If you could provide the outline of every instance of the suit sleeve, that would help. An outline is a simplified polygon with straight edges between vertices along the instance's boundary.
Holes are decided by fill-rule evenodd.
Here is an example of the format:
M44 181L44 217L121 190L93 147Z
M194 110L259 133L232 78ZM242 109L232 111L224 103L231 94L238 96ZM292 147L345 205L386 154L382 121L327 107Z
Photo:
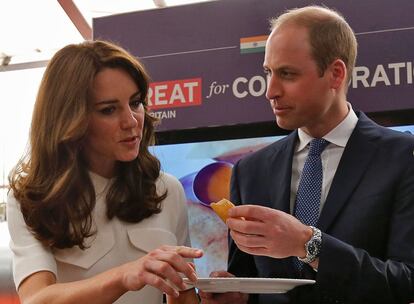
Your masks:
M229 248L228 267L228 271L236 276L241 277L257 277L257 272L254 260L252 256L243 252L238 249L236 245L232 239L229 234ZM241 198L240 191L238 181L238 162L234 167L233 167L230 186L230 200L236 205L242 205Z
M414 281L414 158L408 162L407 168L399 181L395 186L394 200L390 211L391 220L390 221L388 241L385 248L386 256L382 258L373 257L367 251L354 247L327 234L323 234L323 243L320 256L317 277L317 290L320 303L411 303L414 299L413 293Z
M243 252L239 250L229 234L228 236L229 244L228 271L238 277L257 277L257 271L255 263L253 256ZM242 204L238 180L239 163L235 163L237 164L233 167L230 186L230 200L236 205L240 205ZM257 295L249 295L249 303L258 303Z

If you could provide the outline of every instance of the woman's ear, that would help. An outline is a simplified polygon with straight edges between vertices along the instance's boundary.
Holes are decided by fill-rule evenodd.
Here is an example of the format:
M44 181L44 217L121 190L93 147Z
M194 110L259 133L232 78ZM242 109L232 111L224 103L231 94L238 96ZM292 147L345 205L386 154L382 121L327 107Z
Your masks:
M335 59L331 64L329 68L331 73L331 88L333 89L337 89L344 85L347 85L346 81L347 77L347 71L345 63L340 59Z

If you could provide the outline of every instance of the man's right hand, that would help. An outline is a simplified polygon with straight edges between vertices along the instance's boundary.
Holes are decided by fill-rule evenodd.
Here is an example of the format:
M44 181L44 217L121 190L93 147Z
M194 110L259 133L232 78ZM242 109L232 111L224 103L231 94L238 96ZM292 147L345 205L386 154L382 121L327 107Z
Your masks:
M248 298L248 294L236 292L218 293L214 293L204 292L200 289L199 294L202 300L201 304L235 304L233 303L247 304ZM210 277L233 277L235 276L226 271L215 271L210 274Z

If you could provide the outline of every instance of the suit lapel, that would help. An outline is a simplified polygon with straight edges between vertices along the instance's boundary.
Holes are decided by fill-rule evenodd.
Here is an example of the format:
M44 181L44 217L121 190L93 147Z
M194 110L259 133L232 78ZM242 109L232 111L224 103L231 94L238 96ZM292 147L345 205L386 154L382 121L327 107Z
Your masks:
M337 169L323 209L318 222L318 227L325 231L327 231L344 206L346 205L371 161L373 155L377 149L377 145L374 140L378 135L378 129L374 123L367 118L364 114L360 113L359 121L346 146Z
M271 156L269 165L270 171L269 181L272 183L269 186L272 205L271 207L285 212L290 213L290 191L292 164L293 153L297 137L297 132L292 132L286 139L281 147L275 151L273 155Z

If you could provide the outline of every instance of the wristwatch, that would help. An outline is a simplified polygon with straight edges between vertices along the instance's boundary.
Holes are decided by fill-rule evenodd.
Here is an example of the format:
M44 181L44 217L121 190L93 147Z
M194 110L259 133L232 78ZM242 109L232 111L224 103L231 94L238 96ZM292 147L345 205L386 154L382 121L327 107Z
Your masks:
M319 256L322 243L322 235L321 231L317 228L310 226L313 232L312 235L311 239L307 242L305 244L306 255L304 259L299 257L297 258L302 262L307 264L311 263Z

